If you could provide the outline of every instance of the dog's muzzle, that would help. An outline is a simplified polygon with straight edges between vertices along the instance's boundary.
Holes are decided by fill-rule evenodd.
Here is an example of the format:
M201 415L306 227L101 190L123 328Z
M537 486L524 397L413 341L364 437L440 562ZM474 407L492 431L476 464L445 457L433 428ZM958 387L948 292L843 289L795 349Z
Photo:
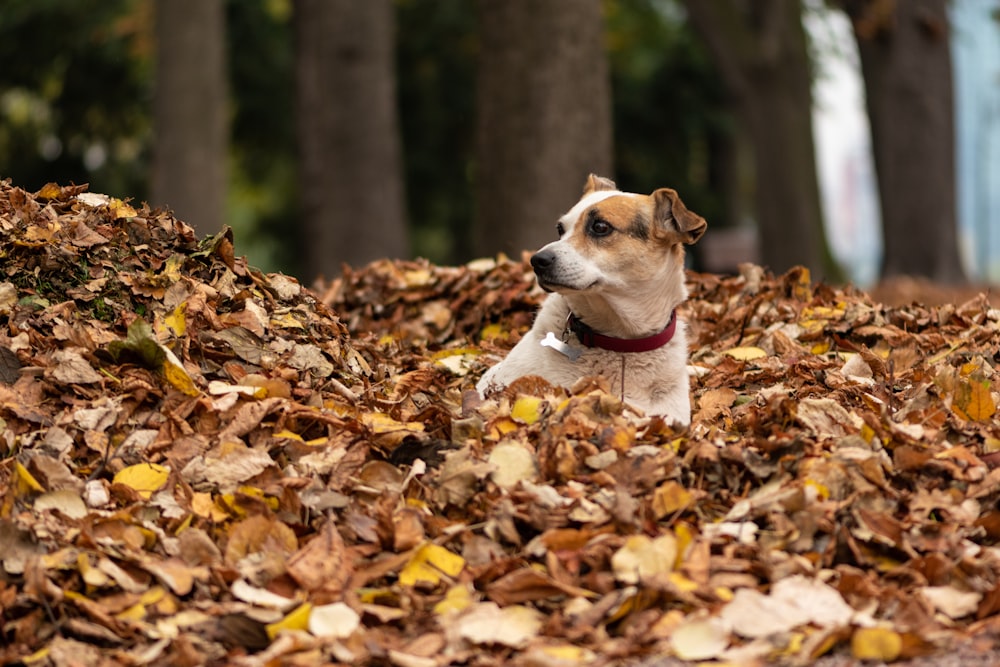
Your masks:
M556 254L550 249L542 249L531 256L530 261L539 283L543 290L549 292L554 291L548 286L551 282L550 275L553 267L556 261Z

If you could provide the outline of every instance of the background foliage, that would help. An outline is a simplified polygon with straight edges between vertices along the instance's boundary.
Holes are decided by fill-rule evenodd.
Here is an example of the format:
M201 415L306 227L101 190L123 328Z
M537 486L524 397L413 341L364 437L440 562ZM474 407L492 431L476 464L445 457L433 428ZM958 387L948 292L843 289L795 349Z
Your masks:
M145 199L149 195L148 169L151 146L151 3L147 0L7 0L0 15L0 125L0 174L27 189L37 189L47 182L89 182L93 190ZM709 154L729 133L729 121L718 81L697 39L683 28L673 4L652 0L608 0L606 26L614 94L616 177L637 191L651 190L666 182L682 192L692 208L719 222L725 206L713 188ZM397 73L408 209L413 230L414 254L447 264L469 259L472 201L475 62L478 50L474 2L397 0ZM241 250L261 267L296 273L295 246L297 226L291 4L288 0L228 1L227 38L231 115L229 223L237 229Z

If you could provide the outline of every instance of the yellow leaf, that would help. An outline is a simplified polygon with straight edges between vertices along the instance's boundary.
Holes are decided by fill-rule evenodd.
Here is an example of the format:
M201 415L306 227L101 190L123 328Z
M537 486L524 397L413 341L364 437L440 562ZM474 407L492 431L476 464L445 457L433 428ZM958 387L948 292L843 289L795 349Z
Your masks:
M690 579L679 572L670 572L667 579L679 590L682 592L691 592L697 590L699 586L696 582Z
M41 485L20 462L15 461L15 470L17 478L17 487L18 495L24 495L33 492L44 493L45 489Z
M735 347L724 351L723 353L739 361L748 361L768 356L767 353L759 347L747 346L745 347Z
M480 333L480 339L484 341L501 337L506 335L502 326L498 323L494 323L483 328Z
M146 607L141 603L137 603L114 615L116 619L124 621L133 621L137 622L142 620L146 615Z
M281 631L291 631L300 630L304 631L308 629L310 614L313 606L307 602L292 611L282 619L265 627L268 636L271 640L275 639Z
M29 666L43 663L44 660L47 665L51 647L47 646L40 649L31 655L21 658L20 661Z
M131 217L135 217L137 213L133 207L119 199L113 198L109 204L109 208L113 215L114 219L118 219Z
M420 422L402 422L395 420L385 413L375 412L366 412L361 415L361 421L372 433L377 435L405 431L419 432L424 430L424 424Z
M858 628L852 636L851 645L852 656L858 660L869 660L885 662L895 661L899 657L902 647L902 639L900 635L891 629L874 627L876 628Z
M405 586L413 586L420 582L436 585L440 582L442 573L450 577L456 577L464 567L465 563L463 558L438 545L429 543L420 547L400 573L399 578L399 583Z
M141 604L148 606L157 604L166 597L166 590L161 586L153 586L140 596L140 600Z
M247 485L242 485L236 490L241 494L262 502L274 511L278 510L280 504L278 498L272 496L268 496L266 492L260 488Z
M162 465L150 463L142 463L124 468L114 476L113 483L125 485L133 489L144 499L148 499L166 483L170 474L170 470Z
M200 394L192 379L185 369L180 361L168 347L160 346L164 352L165 356L161 369L164 377L169 384L186 395L195 397Z
M689 548L694 541L696 534L687 523L681 522L675 525L674 531L677 541L677 558L674 565L675 569L679 568L688 552Z
M179 337L184 335L186 331L186 319L185 315L186 307L186 303L181 303L165 318L164 322L167 327L172 331L175 336Z
M821 355L825 354L831 350L832 344L828 341L821 341L816 343L810 348L810 352L815 355Z
M812 299L811 280L811 275L809 269L805 267L798 267L792 271L797 271L798 275L795 277L795 281L792 286L792 293L795 298L802 301L808 301Z
M194 514L202 518L208 519L215 523L219 523L227 519L231 516L224 508L219 506L213 498L211 494L207 492L193 492L191 500L191 509Z
M658 520L686 508L692 501L692 494L682 485L673 480L668 480L659 486L654 492L652 500L652 508Z
M175 253L168 258L160 272L159 277L169 284L180 280L183 274L183 266L187 259L185 255L179 253Z
M490 423L490 436L496 439L500 439L508 434L516 431L520 428L519 424L509 417L500 417Z
M446 593L444 598L433 607L434 613L441 616L462 611L470 606L473 601L472 596L467 585L459 584L450 588Z
M50 182L46 184L36 193L36 197L40 199L50 199L48 200L58 199L62 193L62 189L58 184Z
M521 423L529 425L533 424L539 420L541 416L541 412L544 405L543 400L537 397L525 395L519 395L511 409L511 418Z

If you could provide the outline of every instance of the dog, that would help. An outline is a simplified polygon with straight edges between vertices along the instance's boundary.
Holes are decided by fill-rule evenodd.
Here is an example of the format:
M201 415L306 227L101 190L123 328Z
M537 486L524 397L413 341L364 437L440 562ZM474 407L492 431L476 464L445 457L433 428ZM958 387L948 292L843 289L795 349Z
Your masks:
M587 375L607 378L612 391L647 415L659 415L682 425L691 423L685 323L677 318L676 309L687 297L684 269L685 246L697 242L708 226L702 217L688 210L673 189L661 188L649 195L621 192L612 180L589 174L581 198L556 224L558 239L542 247L529 259L540 287L548 293L531 328L502 361L487 370L476 386L483 397L523 376L536 375L555 385L568 387Z

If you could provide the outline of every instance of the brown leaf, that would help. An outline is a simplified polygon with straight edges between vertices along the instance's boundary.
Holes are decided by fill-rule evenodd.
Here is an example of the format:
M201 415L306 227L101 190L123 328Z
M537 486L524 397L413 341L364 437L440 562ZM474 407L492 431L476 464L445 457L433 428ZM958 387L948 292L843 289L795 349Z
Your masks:
M309 592L322 588L327 593L339 593L351 576L353 569L348 559L344 543L332 520L323 525L321 531L288 559L286 566L289 575L303 588Z

